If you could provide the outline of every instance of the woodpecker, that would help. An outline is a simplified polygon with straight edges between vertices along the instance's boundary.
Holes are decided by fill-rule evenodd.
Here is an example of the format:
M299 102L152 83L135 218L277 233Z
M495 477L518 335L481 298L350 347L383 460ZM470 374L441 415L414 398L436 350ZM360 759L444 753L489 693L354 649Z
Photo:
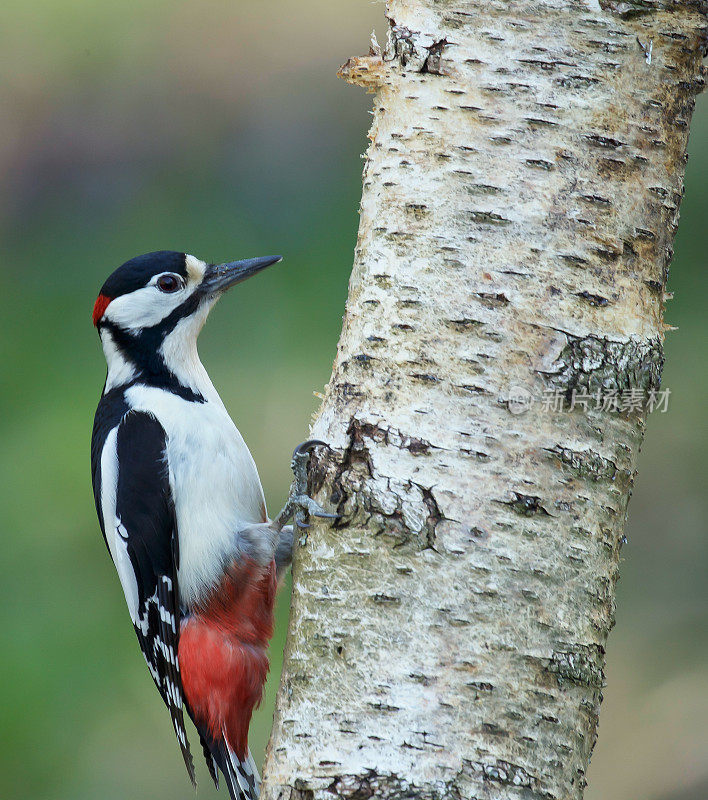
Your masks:
M306 494L306 469L310 451L323 442L306 442L295 450L292 463L295 479L285 507L274 520L269 519L256 464L199 359L196 339L215 301L229 288L282 259L278 255L211 265L183 252L159 251L132 258L112 273L104 283L93 308L93 322L98 331L107 363L107 375L94 420L91 451L93 490L100 527L116 569L142 653L170 716L190 779L197 786L184 717L185 709L197 728L209 772L217 787L222 773L232 800L257 800L260 780L246 741L252 712L260 701L268 667L267 646L273 632L273 609L278 580L291 561L293 526L284 524L293 516L297 525L305 528L307 514L333 518Z

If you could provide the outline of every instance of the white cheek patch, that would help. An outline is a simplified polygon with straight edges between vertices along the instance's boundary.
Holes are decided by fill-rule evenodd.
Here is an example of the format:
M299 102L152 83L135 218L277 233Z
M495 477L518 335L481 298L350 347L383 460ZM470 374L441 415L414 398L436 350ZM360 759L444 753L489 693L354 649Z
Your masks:
M169 294L161 292L155 285L149 285L130 293L122 295L112 300L104 315L104 319L113 323L124 330L133 331L157 325L188 298L193 292L196 286L189 286L185 289Z
M185 265L189 282L194 283L198 285L203 279L207 265L207 264L194 256L187 254L185 257Z
M109 391L116 386L125 384L132 380L136 373L134 367L123 355L115 343L111 334L108 329L104 328L100 331L100 335L108 367L108 371L104 393Z

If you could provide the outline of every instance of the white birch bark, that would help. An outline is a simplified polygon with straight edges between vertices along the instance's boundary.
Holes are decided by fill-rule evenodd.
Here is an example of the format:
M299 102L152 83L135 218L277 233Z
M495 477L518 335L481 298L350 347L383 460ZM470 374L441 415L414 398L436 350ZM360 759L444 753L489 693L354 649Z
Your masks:
M664 294L680 202L688 131L695 95L701 88L707 4L664 0L490 0L389 0L390 36L385 52L351 60L341 69L346 79L375 90L374 119L364 175L359 236L343 329L332 377L311 434L333 445L312 466L310 477L317 499L344 515L338 525L315 524L296 550L291 623L275 724L266 763L263 800L581 798L596 733L607 636L613 623L614 597L624 522L645 424L647 397L660 386ZM569 398L598 392L638 399L638 409L567 409ZM523 414L513 400L512 386L521 388L534 401ZM567 408L553 412L541 400L557 392Z

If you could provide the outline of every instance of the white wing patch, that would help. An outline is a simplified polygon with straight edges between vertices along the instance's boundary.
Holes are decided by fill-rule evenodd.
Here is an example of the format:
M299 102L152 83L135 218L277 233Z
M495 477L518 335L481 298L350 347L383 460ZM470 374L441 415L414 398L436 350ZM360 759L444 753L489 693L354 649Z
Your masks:
M118 517L116 517L114 529L115 533L115 564L123 590L131 619L136 627L140 627L142 631L146 633L147 618L139 619L138 614L139 595L136 576L127 549L128 533Z
M131 619L135 625L145 633L148 619L139 620L138 615L139 596L137 582L133 567L128 554L127 547L128 532L122 524L116 513L116 501L118 474L117 441L118 425L108 433L101 456L101 508L108 547L122 586Z
M103 519L103 528L106 533L106 538L112 561L116 564L115 537L111 532L115 532L116 522L116 501L118 474L117 441L118 425L107 434L100 460L101 482L101 512Z

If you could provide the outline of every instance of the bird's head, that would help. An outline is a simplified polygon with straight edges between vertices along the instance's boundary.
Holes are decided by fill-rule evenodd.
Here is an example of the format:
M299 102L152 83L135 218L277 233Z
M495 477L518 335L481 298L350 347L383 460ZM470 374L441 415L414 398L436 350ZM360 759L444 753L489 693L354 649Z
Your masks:
M281 256L269 256L215 265L206 263L191 255L170 251L157 251L133 258L114 271L103 284L93 309L93 322L100 334L109 369L107 388L141 374L145 377L155 379L173 375L182 383L190 378L183 373L191 368L191 362L196 356L196 338L216 300L229 288L281 260Z

